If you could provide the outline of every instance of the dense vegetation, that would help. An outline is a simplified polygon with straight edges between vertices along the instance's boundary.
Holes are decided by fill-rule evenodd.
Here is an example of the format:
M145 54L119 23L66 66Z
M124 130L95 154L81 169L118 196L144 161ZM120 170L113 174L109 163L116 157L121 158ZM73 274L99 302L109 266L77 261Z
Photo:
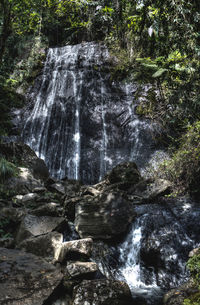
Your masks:
M138 82L138 89L136 100L143 95L143 84L149 84L148 90L137 108L137 113L158 121L165 130L164 135L160 140L166 143L172 143L174 148L179 149L178 153L174 152L173 159L174 165L178 159L177 170L172 179L175 183L183 186L187 191L192 186L190 177L187 182L182 179L184 173L179 173L178 167L185 167L186 158L181 165L182 156L190 155L189 161L192 167L188 177L193 176L193 169L196 168L195 175L196 180L200 180L199 171L200 167L198 142L198 132L191 133L198 125L200 109L200 99L199 95L200 83L199 77L200 73L200 35L198 30L200 21L200 3L196 0L190 1L180 0L169 1L151 0L135 1L117 0L113 1L105 0L95 1L72 0L0 0L0 7L0 98L0 104L4 112L1 116L0 134L9 134L10 127L9 116L10 109L20 104L16 89L22 93L28 87L38 74L42 67L46 47L93 40L104 41L118 60L111 72L112 78L125 79ZM184 134L187 134L188 145L184 144ZM179 137L179 141L173 141ZM195 149L195 153L189 153Z

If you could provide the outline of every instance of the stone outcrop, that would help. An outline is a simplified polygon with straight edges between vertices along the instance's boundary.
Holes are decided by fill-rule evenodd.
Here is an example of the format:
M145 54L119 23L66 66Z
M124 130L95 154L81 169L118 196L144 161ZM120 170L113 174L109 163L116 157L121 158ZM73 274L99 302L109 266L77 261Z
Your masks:
M48 216L57 217L62 215L63 211L62 207L57 203L53 202L48 202L50 203L43 204L37 208L32 211L31 212L32 215L41 216Z
M141 180L141 176L139 171L138 170L137 165L133 162L124 162L126 163L121 163L112 169L111 171L106 177L108 180L110 184L119 183L126 183L131 185L136 184Z
M35 178L32 173L30 169L25 167L19 167L19 172L17 176L18 177L13 177L8 180L8 182L7 182L12 189L17 194L26 194L32 192L37 187L41 187L42 185L41 181Z
M29 203L35 202L38 198L39 200L39 195L36 193L27 193L29 194L21 195L17 195L12 199L17 203L18 203L22 205L27 205Z
M11 142L9 143L0 143L0 151L3 156L8 160L12 162L17 162L15 163L23 164L23 167L28 168L32 174L35 179L38 179L42 181L46 181L49 177L49 173L44 161L43 160L38 158L33 150L27 145L23 143L19 143Z
M185 215L180 215L179 207L172 209L162 200L163 206L158 204L158 200L170 191L171 186L169 182L161 179L154 180L146 180L142 178L135 163L127 162L117 166L105 176L104 180L93 186L81 185L79 181L64 179L59 181L49 178L44 184L44 180L34 178L32 169L26 168L23 172L29 174L30 180L26 178L19 188L19 192L11 200L0 200L0 216L10 221L9 225L14 224L12 231L7 232L5 226L4 233L9 233L8 237L0 239L0 246L19 249L21 251L13 250L13 255L20 256L24 266L23 273L29 274L29 259L38 264L38 272L41 265L41 278L47 273L41 264L51 262L50 267L53 273L59 274L58 279L55 286L50 274L50 283L45 284L33 273L35 284L29 289L29 280L26 284L20 272L16 280L22 281L22 285L14 288L9 288L7 296L0 288L0 303L7 305L42 305L44 300L50 303L55 296L58 298L57 292L51 294L58 285L61 278L59 272L60 268L64 277L59 287L65 295L65 303L72 305L103 305L110 304L114 305L143 304L149 303L139 296L136 296L133 301L128 287L125 283L113 280L114 270L111 266L118 268L115 264L119 257L118 249L113 250L105 240L111 240L112 244L116 239L121 238L134 218L144 215L142 219L145 229L142 233L144 237L141 241L140 258L144 268L143 280L147 285L151 283L152 274L150 270L155 270L157 283L162 287L168 287L171 277L171 269L176 261L178 271L182 277L182 260L184 261L186 253L178 257L173 256L174 247L172 235L178 232L177 221L175 231L173 226L174 222L174 217L184 219ZM173 297L166 297L166 305L180 305L171 301L179 294L175 291ZM16 295L15 304L11 290L15 288L25 290ZM3 268L10 264L6 260L7 253L2 260ZM39 301L35 292L37 288L41 297ZM30 292L30 301L25 292L28 288ZM184 238L184 232L180 231L178 234ZM144 217L147 213L151 215L148 219ZM187 225L191 225L192 219L187 221ZM44 286L48 288L46 292L42 291ZM14 286L14 276L10 282ZM10 274L14 271L15 277L15 269L11 269ZM178 243L180 250L182 245ZM169 250L165 244L169 245ZM55 265L58 269L56 272Z
M93 274L94 274L98 271L98 267L96 263L92 262L82 262L76 261L76 262L68 264L65 270L66 276L65 274L64 280L67 279L80 278L84 278L82 277L87 276Z
M116 235L123 233L132 220L133 218L133 211L131 203L127 200L118 192L110 192L94 197L87 197L80 202L76 204L75 221L75 227L79 234L82 238L89 237L96 239L107 239L111 238Z
M91 238L87 238L85 239L75 240L67 242L62 243L61 247L57 253L55 260L59 262L63 262L68 258L66 257L79 256L90 257L92 251L93 243L92 239Z
M125 282L106 280L94 280L90 281L84 280L83 282L74 288L73 293L73 305L88 305L92 304L107 305L127 305L132 304L131 294L128 286Z
M158 179L154 179L142 180L137 184L133 186L128 190L128 194L130 194L129 198L133 200L135 204L148 203L152 203L162 196L166 195L170 193L172 189L172 185L170 181L164 179L156 178ZM139 202L136 200L139 199Z
M63 240L63 236L61 233L55 232L51 232L46 234L26 239L19 244L18 248L24 251L29 252L38 256L40 256L46 258L46 260L53 261L55 257L57 252L62 245Z
M62 273L52 265L44 261L40 258L32 254L23 252L18 250L11 250L3 248L0 248L0 305L41 305L60 283L62 279Z
M184 300L191 297L191 296L196 294L197 298L199 295L199 290L197 286L191 281L188 281L188 282L175 289L170 290L168 293L166 293L163 299L163 304L166 305L183 305ZM195 302L195 297L194 300Z
M64 223L65 223L65 219L61 217L40 216L40 217L32 215L26 215L22 221L19 228L16 238L16 243L18 244L20 243L25 239L35 236L48 233L51 232Z
M80 186L76 193L70 192L70 196L67 192L64 201L64 208L66 216L71 220L75 222L76 229L82 238L89 237L96 239L109 239L126 231L127 228L134 216L132 206L132 202L127 198L125 190L133 186L142 179L135 163L127 162L127 163L119 165L108 174L103 181L93 186Z

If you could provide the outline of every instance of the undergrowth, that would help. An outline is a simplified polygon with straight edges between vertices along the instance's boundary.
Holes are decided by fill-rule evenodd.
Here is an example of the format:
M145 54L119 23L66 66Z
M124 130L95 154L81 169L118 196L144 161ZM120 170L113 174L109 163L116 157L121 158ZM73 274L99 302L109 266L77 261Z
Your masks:
M5 181L9 178L16 176L17 176L18 172L18 168L12 163L8 161L3 157L0 157L0 182L1 184L5 183Z
M198 121L193 124L188 126L185 134L181 136L182 137L178 140L179 144L178 149L174 151L170 159L163 162L160 166L158 170L163 177L173 182L174 186L179 192L179 193L184 192L189 192L193 196L198 198L200 195L199 182L200 184L200 121Z
M198 250L198 252L192 257L188 260L187 266L190 271L192 277L196 286L199 288L199 292L197 292L191 295L189 298L185 299L183 305L199 305L200 303L200 250Z

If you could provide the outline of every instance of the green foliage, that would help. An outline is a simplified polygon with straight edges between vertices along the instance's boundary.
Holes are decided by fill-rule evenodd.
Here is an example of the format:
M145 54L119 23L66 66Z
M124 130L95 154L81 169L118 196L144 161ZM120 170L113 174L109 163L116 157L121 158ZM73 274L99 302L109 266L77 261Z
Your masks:
M11 219L13 218L10 216L4 216L0 215L0 238L12 238L14 236L16 227L15 219Z
M8 228L10 225L10 219L3 217L1 217L0 220L0 238L8 238L12 237L12 233L8 232Z
M188 191L192 195L196 197L200 196L199 186L200 176L200 121L196 121L193 125L189 125L185 134L180 138L179 143L179 147L173 154L170 160L164 162L159 169L163 172L166 178L174 182L174 185L181 191Z
M190 271L192 277L196 286L200 289L200 252L198 251L195 255L190 258L187 263L187 266ZM183 305L199 305L200 303L200 291L189 296L189 298L185 299L183 303Z
M200 251L199 251L189 259L187 263L187 266L190 271L192 277L197 285L200 286Z
M17 175L18 171L17 167L12 163L7 161L5 158L1 157L0 158L0 183L5 183L5 182L7 179Z
M16 67L10 77L7 81L7 84L9 80L9 83L10 87L15 88L19 88L25 92L26 92L26 90L32 83L41 72L42 69L44 64L44 61L46 57L45 50L45 45L46 47L45 41L42 41L40 36L33 37L35 38L30 37L30 39L23 43L23 48L26 52L20 56L20 60L16 65Z
M12 108L19 108L23 106L24 101L22 97L18 94L13 91L15 90L11 90L6 84L3 85L2 86L0 82L0 110L1 108L0 115L0 135L8 135L12 127L11 119L10 116L10 112Z
M183 303L183 305L199 305L200 303L200 293L194 295L190 298L192 299L185 299Z

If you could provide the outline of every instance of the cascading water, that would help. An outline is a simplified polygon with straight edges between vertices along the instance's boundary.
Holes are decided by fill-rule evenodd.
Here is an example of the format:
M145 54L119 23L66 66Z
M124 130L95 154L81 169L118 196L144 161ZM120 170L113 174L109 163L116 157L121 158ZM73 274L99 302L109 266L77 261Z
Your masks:
M79 178L80 157L80 121L80 94L77 94L76 89L75 87L74 89L74 94L77 100L76 103L75 121L75 132L74 136L75 146L75 161L74 159L75 167L75 179L78 180ZM80 89L82 85L82 77L79 79L81 79L80 84ZM75 81L74 79L74 83L75 85Z
M163 290L170 289L178 286L188 279L188 272L186 269L186 264L189 252L200 245L200 239L198 231L198 223L200 215L200 209L197 204L191 203L178 202L167 206L163 205L153 204L135 206L135 211L137 217L124 241L114 248L113 253L118 252L118 258L116 261L116 266L110 271L115 278L126 281L132 292L133 298L141 297L146 299L147 304L155 305L156 304L162 304L161 299Z
M45 160L52 176L59 179L66 177L74 179L79 179L86 183L92 184L97 182L114 166L123 161L136 161L141 168L152 154L152 127L147 121L138 119L133 110L134 93L137 86L111 82L109 72L110 56L106 47L100 44L90 43L84 43L78 45L49 49L42 76L36 81L35 86L30 94L32 105L25 111L24 120L23 141L32 147L38 156Z
M104 88L102 84L101 91L101 105L102 123L102 143L100 159L100 180L102 179L106 172L106 162L107 160L108 162L106 153L107 149L107 141L108 143L106 127L105 114L105 97Z

